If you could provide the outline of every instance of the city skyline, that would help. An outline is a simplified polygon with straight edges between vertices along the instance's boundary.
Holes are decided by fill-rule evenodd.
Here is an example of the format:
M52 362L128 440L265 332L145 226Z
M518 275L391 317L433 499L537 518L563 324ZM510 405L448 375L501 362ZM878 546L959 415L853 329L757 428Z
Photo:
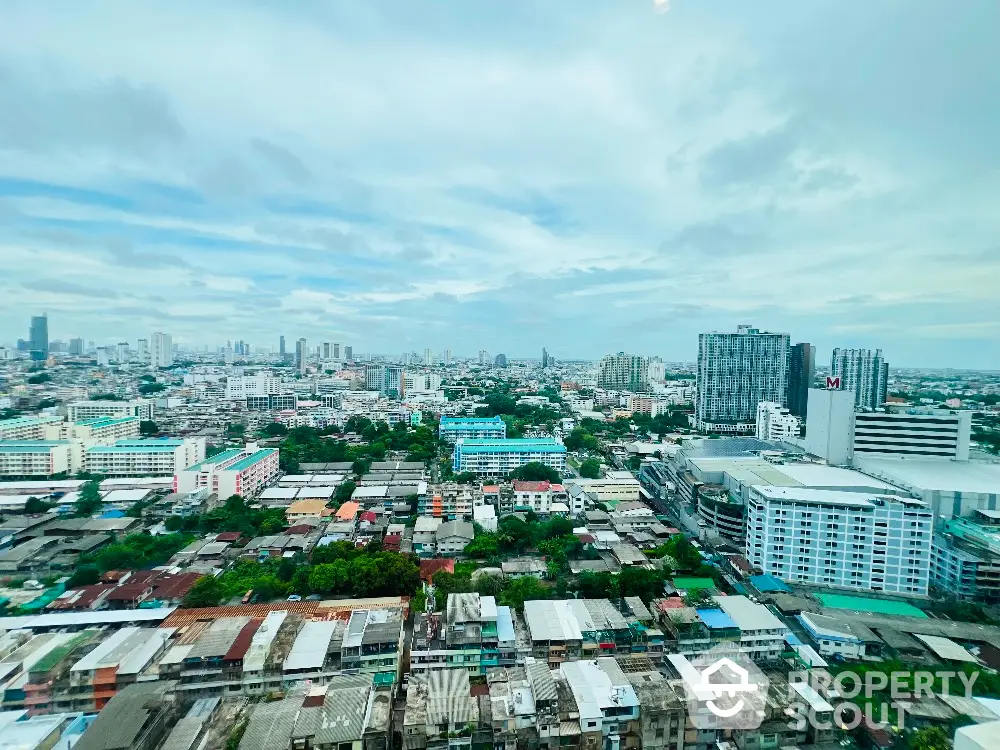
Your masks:
M665 14L638 0L626 3L583 2L552 8L522 1L491 10L451 7L417 11L401 2L334 3L317 6L240 8L241 24L228 23L233 6L172 6L123 12L119 7L12 3L0 52L5 78L0 111L18 112L18 120L0 119L0 196L6 269L0 284L0 331L6 339L22 338L24 302L55 319L54 336L130 340L165 327L179 340L201 345L205 329L236 331L252 342L276 340L277 335L351 341L369 351L421 350L428 345L474 353L480 348L525 356L547 345L554 355L598 359L609 351L630 350L692 361L700 331L729 330L746 321L812 342L821 350L882 347L898 366L1000 368L1000 308L990 281L1000 270L995 211L997 106L984 92L998 88L987 31L1000 25L998 5L885 4L846 11L840 2L766 9L678 0ZM927 27L955 52L946 59L925 53ZM223 54L228 65L194 64ZM164 39L185 38L185 53Z

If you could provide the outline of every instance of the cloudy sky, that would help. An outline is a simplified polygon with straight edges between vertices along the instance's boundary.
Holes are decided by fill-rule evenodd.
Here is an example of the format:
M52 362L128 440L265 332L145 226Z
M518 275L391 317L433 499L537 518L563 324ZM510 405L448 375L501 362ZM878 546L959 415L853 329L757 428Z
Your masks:
M990 0L944 3L927 0L828 1L616 0L190 2L4 1L0 54L0 342L26 336L29 314L48 311L52 338L127 341L163 329L185 344L214 345L232 338L275 347L278 335L352 343L357 351L452 350L536 357L544 344L558 358L592 358L618 349L692 360L698 332L750 323L819 345L821 361L835 345L881 347L893 365L1000 368L1000 62L996 42L1000 5Z

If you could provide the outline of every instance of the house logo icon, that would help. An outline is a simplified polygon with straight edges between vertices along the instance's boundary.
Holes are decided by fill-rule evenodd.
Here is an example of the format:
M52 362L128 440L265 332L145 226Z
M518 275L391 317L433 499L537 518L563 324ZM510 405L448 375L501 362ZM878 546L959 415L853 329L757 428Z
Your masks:
M747 655L736 652L731 646L717 648L687 658L679 655L670 658L681 678L688 703L688 716L694 727L701 729L756 729L763 722L770 683L766 675Z
M706 693L711 693L715 695L715 700L706 700L706 707L716 716L724 718L731 718L743 710L745 705L742 699L729 701L732 705L725 708L714 701L728 695L730 699L734 699L740 693L755 692L758 688L757 684L750 682L749 670L743 668L727 657L723 657L701 672L701 681L698 688ZM723 671L727 671L740 681L735 683L723 683L711 681L712 676Z

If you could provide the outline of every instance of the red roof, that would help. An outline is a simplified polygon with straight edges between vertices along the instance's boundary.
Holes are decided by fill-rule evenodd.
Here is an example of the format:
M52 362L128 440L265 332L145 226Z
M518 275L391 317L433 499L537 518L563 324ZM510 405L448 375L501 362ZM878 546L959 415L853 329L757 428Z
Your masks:
M81 610L90 609L95 602L102 597L104 593L112 590L116 587L111 584L94 584L70 590L71 596L60 597L51 602L46 608L50 610Z
M658 601L657 606L662 612L670 609L675 609L684 608L686 605L683 599L679 597L670 597Z
M287 529L284 533L287 535L305 535L313 531L315 528L307 524L298 524Z
M440 559L426 559L420 561L420 579L430 582L437 572L444 571L453 574L455 569L455 559L444 558Z
M222 532L216 536L216 541L221 542L234 542L239 540L242 536L240 532Z
M377 516L374 512L370 511L365 511L360 517L360 521L373 523L377 521Z
M499 486L495 485L484 485L481 490L485 493L499 493Z
M382 544L384 550L391 551L398 551L401 545L402 537L400 534L391 534L384 537Z
M101 576L101 581L105 583L118 583L123 578L129 576L132 571L124 570L111 570Z
M578 534L577 537L581 543L586 544L592 544L596 541L594 536L587 534Z
M153 583L153 593L152 598L164 600L182 599L202 575L198 573L181 573L179 574L165 574L156 579Z
M551 486L551 483L547 481L525 481L515 480L513 483L513 487L515 491L526 492L544 492L550 490Z
M242 629L223 658L224 661L238 661L242 660L249 649L254 635L262 624L263 620L251 620Z

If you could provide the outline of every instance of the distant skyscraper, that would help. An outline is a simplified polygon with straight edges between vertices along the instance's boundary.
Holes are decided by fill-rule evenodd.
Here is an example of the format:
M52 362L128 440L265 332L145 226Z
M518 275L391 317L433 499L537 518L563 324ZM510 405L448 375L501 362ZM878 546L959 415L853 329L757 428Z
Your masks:
M452 358L452 349L445 349L444 352L443 361L446 366L451 364Z
M69 342L69 354L72 356L78 356L84 354L84 340L81 338L72 338Z
M341 356L341 344L338 342L333 342L333 360L340 360Z
M322 352L322 359L328 360L333 358L333 342L323 342L321 346Z
M353 346L344 346L344 358L349 361L353 361Z
M496 356L494 361L494 365L498 367L507 367L508 361L506 355L501 353Z
M874 410L883 406L887 399L888 365L883 356L882 350L854 349L845 349L835 348L832 353L831 370L831 377L840 379L840 389L855 392L855 408L859 410Z
M308 356L307 343L306 338L299 338L296 343L295 360L295 368L301 373L305 373L306 369L306 364Z
M96 356L96 362L97 366L106 366L110 364L111 358L111 353L108 347L100 347L95 350Z
M431 348L425 348L424 353L424 365L429 366L433 364L433 354Z
M283 358L286 353L286 347L285 336L281 335L279 338L279 354Z
M597 383L599 387L611 390L625 390L637 392L649 390L649 358L645 356L627 354L622 351L614 355L605 356L600 362Z
M115 346L116 360L119 364L130 362L130 354L128 342L120 342Z
M163 332L153 332L151 339L152 342L151 363L153 367L167 367L173 364L173 344L171 335Z
M491 358L489 352L485 350L479 350L479 365L487 365L491 363Z
M789 412L804 422L807 418L808 398L808 390L812 387L815 376L815 347L808 343L798 343L791 347L788 372L788 382L787 399Z
M142 338L137 340L137 358L142 362L148 362L150 359L150 354L149 343L147 339Z
M543 346L542 351L541 365L543 369L549 367L549 359L547 349Z
M789 335L764 332L750 326L739 326L736 333L707 333L699 335L695 413L698 430L724 433L750 433L756 430L757 405L761 402L786 403L787 373L789 357Z
M370 391L377 391L383 396L396 399L402 399L405 394L405 372L403 367L392 365L370 364L365 366L365 377L366 389Z
M30 323L29 336L30 356L32 360L44 360L48 358L49 350L49 339L47 317L47 313L40 316L33 316Z

